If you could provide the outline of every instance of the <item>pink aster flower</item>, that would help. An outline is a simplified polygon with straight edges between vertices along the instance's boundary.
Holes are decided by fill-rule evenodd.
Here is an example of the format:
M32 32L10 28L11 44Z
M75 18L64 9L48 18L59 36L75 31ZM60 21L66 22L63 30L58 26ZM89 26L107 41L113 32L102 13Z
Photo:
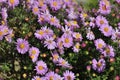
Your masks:
M57 63L60 56L59 55L56 51L52 53L52 58L54 59L52 59L54 63Z
M45 38L45 31L41 29L37 30L36 30L35 34L34 34L36 38L40 39L41 40Z
M2 8L1 11L2 18L6 23L8 15L7 13L7 9L6 8Z
M40 13L38 5L34 4L34 6L32 8L32 12L36 15L38 15Z
M99 6L99 12L102 14L109 14L111 12L111 8L110 3L108 0L101 0Z
M75 13L74 8L71 8L67 10L68 14L68 18L72 20L72 19L76 19L77 18L77 14ZM68 0L68 1L69 1L70 0Z
M104 59L100 59L98 62L96 59L93 59L92 62L92 68L100 73L101 72L103 72L105 68L106 64Z
M34 80L47 80L43 77L37 76L35 76L31 79Z
M29 50L29 55L34 63L35 62L36 62L40 52L38 48L34 47L31 47Z
M98 27L99 27L105 24L108 24L108 22L106 18L102 16L100 16L100 15L96 17L96 23Z
M27 40L20 38L18 38L16 43L17 49L18 52L22 54L24 54L28 51L29 47L29 44Z
M42 29L45 33L46 36L52 37L54 35L53 30L46 26L45 26L43 27L42 28Z
M45 46L46 47L51 50L56 48L57 47L56 42L55 42L53 37L49 37L47 36L44 42Z
M74 31L73 36L77 41L82 41L82 39L83 39L81 34L79 32L75 32Z
M39 61L37 61L36 64L35 69L37 72L37 74L44 75L47 71L48 69L46 63L41 60Z
M74 47L73 48L74 53L75 52L79 52L80 48L80 43L76 43Z
M104 50L103 49L102 54L106 57L114 57L115 55L114 50L112 46L108 45L109 46L106 46Z
M50 2L50 6L52 10L56 10L55 11L60 9L62 4L61 5L61 0L50 0L52 1L48 1Z
M59 75L55 73L52 71L49 72L45 75L47 80L63 80L63 78Z
M57 65L61 66L65 68L70 68L71 67L69 63L67 63L69 62L63 59L64 58L59 58L58 63Z
M101 49L105 47L106 45L106 44L102 39L98 39L94 41L96 48L97 49Z
M70 48L73 44L73 38L70 36L62 36L63 46L67 48Z
M103 24L100 28L100 30L104 35L104 36L108 37L112 35L112 27L107 24L104 25Z
M65 80L75 80L75 74L71 71L67 70L63 73L64 79Z
M19 4L19 0L8 0L8 2L9 6L14 8L16 6Z
M51 26L52 25L58 28L60 28L60 23L58 19L54 16L55 17L51 17L48 22L48 24L49 22Z

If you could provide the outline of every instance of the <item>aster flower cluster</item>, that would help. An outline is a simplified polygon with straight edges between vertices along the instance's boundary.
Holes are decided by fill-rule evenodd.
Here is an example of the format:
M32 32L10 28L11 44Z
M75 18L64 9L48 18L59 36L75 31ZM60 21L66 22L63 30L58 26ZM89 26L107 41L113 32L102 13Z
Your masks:
M26 75L31 77L29 79L34 80L76 80L81 78L82 79L92 78L95 77L95 74L91 77L91 73L95 73L96 73L99 77L100 74L108 71L107 76L112 73L108 70L114 65L114 61L116 58L118 47L120 47L120 18L118 14L119 14L119 10L115 9L115 8L109 0L99 0L98 3L99 9L93 9L92 11L88 11L88 12L80 7L75 0L19 0L0 0L0 12L1 16L0 31L0 41L8 41L12 46L15 45L13 49L11 49L11 55L15 57L15 61L18 60L18 63L20 60L20 66L28 65L28 67L26 68L20 68L20 70L25 69L27 74L29 75L25 74L21 77L28 79ZM116 0L116 5L120 5L120 1ZM111 17L117 18L117 20L112 20ZM88 71L84 71L86 66ZM20 14L24 13L26 15L20 15ZM81 76L83 75L86 76L85 78ZM15 10L16 14L13 14ZM21 9L26 9L22 11ZM113 14L111 14L115 12L117 13ZM91 71L91 67L92 69L94 71ZM25 56L24 60L23 56ZM117 45L114 44L117 43ZM15 65L14 63L13 66ZM28 68L28 73L27 71Z

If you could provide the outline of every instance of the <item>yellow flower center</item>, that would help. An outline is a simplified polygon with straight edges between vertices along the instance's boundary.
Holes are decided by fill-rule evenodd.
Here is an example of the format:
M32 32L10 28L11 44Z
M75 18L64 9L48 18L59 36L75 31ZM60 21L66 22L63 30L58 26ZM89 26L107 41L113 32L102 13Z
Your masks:
M108 32L109 30L108 26L107 28L106 26L104 29L105 32Z
M78 32L76 35L76 38L80 38L80 34Z
M52 77L51 75L49 80L53 80L53 75Z
M104 24L104 21L102 20L100 20L100 24Z
M2 30L1 32L0 30L0 36L4 35L3 34Z
M110 49L108 48L106 48L106 53L109 54L110 53Z
M72 80L71 76L67 76L67 80Z
M58 55L54 55L53 57L56 61L59 57Z
M34 59L34 55L31 55L30 58L33 59Z
M83 13L83 17L86 18L87 16L87 14L85 13Z
M40 35L43 35L44 33L41 29L39 32Z
M78 21L73 21L73 25L74 23L76 26L77 22Z
M61 64L64 65L66 63L64 59Z
M24 49L25 48L25 44L23 43L21 43L20 46L21 49Z
M65 38L65 43L69 43L70 42L69 38Z
M43 70L43 66L39 66L38 68L39 70Z
M34 9L34 12L38 12L39 10L36 6Z
M102 48L103 45L100 43L98 44L98 48Z
M53 7L54 5L56 7L58 4L55 0L53 3Z
M32 50L32 54L36 54L36 50Z
M15 0L10 0L10 3L13 4L15 3Z
M101 67L102 65L99 61L97 64L97 67Z
M74 46L78 49L81 47L79 46L81 45L77 44Z
M36 80L41 80L41 78L37 77Z
M54 23L56 21L54 20L56 19L52 18L49 20Z
M40 5L41 7L44 5L43 1L40 1L39 3L39 7Z
M103 10L107 10L106 5L103 5L102 8Z

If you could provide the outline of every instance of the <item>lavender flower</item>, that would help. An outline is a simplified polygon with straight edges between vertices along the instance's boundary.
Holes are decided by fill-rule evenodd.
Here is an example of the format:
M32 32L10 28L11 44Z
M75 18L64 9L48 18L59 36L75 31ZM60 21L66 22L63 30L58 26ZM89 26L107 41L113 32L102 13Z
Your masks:
M65 80L75 80L75 74L72 72L68 70L63 73L64 79Z
M28 51L29 47L29 45L28 41L24 40L26 39L18 38L17 41L16 45L17 47L18 52L22 54L24 54Z
M5 8L0 9L2 10L1 14L2 16L2 18L6 23L8 15L7 13L7 9Z
M53 37L48 37L47 35L45 42L44 40L45 47L46 47L51 50L56 48L56 42L55 42Z
M60 9L62 4L61 5L61 0L50 0L52 1L48 1L50 2L50 6L52 10L56 10L55 11Z
M44 75L47 71L48 69L46 63L41 60L39 61L37 61L36 64L35 69L37 72L37 74Z
M111 36L112 34L112 27L107 24L108 25L104 24L106 25L102 25L100 28L100 31L107 37Z
M92 68L100 73L101 72L103 72L105 68L106 64L104 59L99 59L98 63L96 59L93 59L92 62Z
M104 50L103 49L102 54L106 57L114 57L115 55L114 50L112 46L108 45L109 46L106 46Z
M70 48L73 44L73 38L70 36L62 36L63 46L67 48Z
M108 24L108 22L106 18L102 16L100 16L100 15L96 17L96 23L98 27L99 27L105 24Z
M76 43L74 47L73 48L74 53L75 52L79 52L80 48L80 43Z
M31 79L34 80L47 80L43 77L35 76Z
M105 42L101 39L98 39L94 41L96 48L97 49L101 49L105 47L106 46Z
M8 0L8 2L9 6L14 8L16 6L19 4L19 0Z

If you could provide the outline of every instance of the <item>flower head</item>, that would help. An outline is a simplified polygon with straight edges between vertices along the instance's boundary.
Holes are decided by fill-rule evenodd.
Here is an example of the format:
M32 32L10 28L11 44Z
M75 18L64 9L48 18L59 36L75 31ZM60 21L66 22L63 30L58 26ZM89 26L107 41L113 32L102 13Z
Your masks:
M100 73L101 72L103 72L105 68L106 64L104 59L99 59L99 61L98 61L95 59L93 59L92 62L92 68Z
M17 41L16 45L17 47L18 52L22 54L24 54L28 51L29 47L29 45L28 41L24 40L26 39L18 38Z
M63 74L64 78L64 80L75 80L75 74L73 72L67 70L67 72L66 70Z
M8 0L8 2L9 6L14 8L16 6L19 4L19 0Z
M108 25L104 24L106 25L102 25L100 28L100 31L107 37L111 36L112 34L112 27Z
M49 37L47 36L44 42L45 46L46 47L51 50L56 48L56 42L55 42L53 37Z
M97 49L101 49L105 47L106 46L105 42L101 39L98 39L94 41L95 45Z
M96 17L96 23L98 27L99 27L105 24L108 24L108 22L106 18L102 16L100 16L100 15Z
M36 67L37 74L44 75L47 71L48 69L46 63L41 60L39 61L37 61L36 64L35 69Z

